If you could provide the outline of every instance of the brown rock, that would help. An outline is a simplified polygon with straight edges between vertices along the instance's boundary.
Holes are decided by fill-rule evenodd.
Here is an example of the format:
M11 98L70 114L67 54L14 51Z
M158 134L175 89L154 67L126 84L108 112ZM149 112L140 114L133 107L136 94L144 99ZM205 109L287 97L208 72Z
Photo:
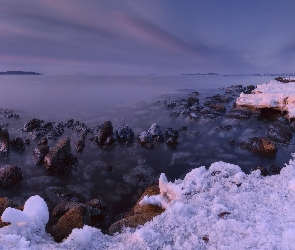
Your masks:
M272 157L273 156L276 154L277 150L275 143L274 143L267 138L263 137L254 137L246 140L240 144L240 148L241 148L250 152L264 156Z
M140 206L139 203L143 198L144 196L149 195L147 196L156 195L160 193L159 187L156 185L152 186L145 190L145 191L137 202L133 209L133 210L130 215L125 218L114 223L109 227L109 234L112 235L117 232L121 232L123 227L128 227L135 228L139 225L142 225L151 220L156 216L162 213L164 210L163 208L153 205L146 205Z
M64 238L68 237L74 228L81 228L85 225L90 225L90 213L87 208L80 206L76 207L74 207L71 209L61 217L55 226L53 226L51 233L54 238L55 242L61 242Z
M22 172L20 168L16 166L7 165L0 168L0 188L8 188L19 183L22 179Z

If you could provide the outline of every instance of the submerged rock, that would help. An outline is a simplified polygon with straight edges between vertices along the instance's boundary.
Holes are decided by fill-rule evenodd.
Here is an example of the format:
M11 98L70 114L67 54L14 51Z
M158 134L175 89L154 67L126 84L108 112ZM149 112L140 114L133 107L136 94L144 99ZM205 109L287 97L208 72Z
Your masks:
M49 152L45 157L44 160L44 164L47 169L53 171L62 171L70 169L71 167L77 163L77 160L71 153L70 139L68 137L63 139L51 150Z
M271 157L275 155L277 151L277 149L275 143L274 143L267 138L263 137L252 137L254 138L250 138L241 143L240 144L240 148L246 150L255 154L259 154L259 155Z
M290 141L293 135L291 130L290 127L279 122L274 122L276 123L269 124L267 127L267 133L269 138L275 142L282 143L290 143Z
M48 198L52 203L57 204L66 201L76 201L78 200L74 193L67 189L66 188L53 186L54 187L49 187L45 189L45 192Z
M8 165L6 166L0 167L0 188L8 188L17 184L21 181L23 177L22 174L21 168L20 168L16 166Z

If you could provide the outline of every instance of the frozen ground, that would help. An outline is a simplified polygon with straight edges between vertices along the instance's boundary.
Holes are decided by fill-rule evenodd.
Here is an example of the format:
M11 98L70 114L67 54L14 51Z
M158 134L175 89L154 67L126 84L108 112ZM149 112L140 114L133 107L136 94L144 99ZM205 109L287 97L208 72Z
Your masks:
M55 243L46 233L44 229L48 216L47 206L39 196L33 196L27 201L23 212L15 211L10 208L5 211L2 217L3 221L9 221L13 224L0 229L0 249L122 249L295 249L295 161L293 158L281 171L279 175L262 177L259 170L255 171L248 175L242 172L238 166L222 162L213 163L207 171L204 167L196 168L186 175L184 179L169 183L163 173L160 177L159 182L161 194L157 196L147 197L142 201L143 205L149 203L157 204L166 208L165 212L143 226L136 229L126 229L123 233L112 236L104 235L97 229L86 226L82 229L75 229L67 239L60 244Z

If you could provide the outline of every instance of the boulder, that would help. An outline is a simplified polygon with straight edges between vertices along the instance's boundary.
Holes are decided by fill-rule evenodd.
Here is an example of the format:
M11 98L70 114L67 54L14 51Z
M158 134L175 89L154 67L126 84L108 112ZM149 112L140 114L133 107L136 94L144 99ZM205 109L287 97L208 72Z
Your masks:
M97 135L96 134L95 140L97 144L102 145L106 144L109 137L113 137L113 127L111 121L106 121L108 122L103 123L100 128Z
M39 165L43 163L45 157L48 153L49 151L49 147L48 145L40 144L42 145L38 145L38 147L34 149L33 154L33 161L35 165Z
M24 125L23 131L24 130L26 132L30 132L34 130L35 129L36 129L40 128L42 123L43 123L43 121L35 118L33 119Z
M159 187L157 186L152 186L148 188L147 188L138 201L132 210L127 217L116 222L112 224L109 228L109 234L112 235L117 232L121 232L123 228L124 227L128 227L135 228L139 225L142 225L151 220L156 216L162 213L164 210L163 208L153 205L146 205L140 206L139 203L146 195L150 196L152 195L156 195L160 193Z
M82 139L78 140L79 141L75 144L75 148L78 153L82 153L85 147L85 140Z
M56 242L61 242L64 238L68 237L74 228L81 228L85 225L90 225L91 217L90 213L88 209L82 206L76 206L71 209L67 212L58 220L57 224L52 227L51 233L53 237Z
M16 138L12 140L11 140L9 144L11 149L17 152L21 152L20 153L24 151L25 149L25 144L22 138L20 137L18 137Z
M90 210L91 216L91 226L98 227L105 226L107 225L109 221L109 217L110 209L108 205L102 200L98 199L93 199L88 202L85 204L91 208Z
M128 142L133 139L134 135L134 133L130 125L124 124L121 125L117 128L116 133L117 139L124 142Z
M15 185L19 183L22 179L23 178L21 169L19 167L10 165L8 165L0 168L0 188L8 188Z
M9 154L9 134L7 130L5 129L1 129L0 132L0 156L5 156L6 158Z
M277 149L275 143L274 143L267 138L263 137L254 137L248 139L243 142L240 143L240 148L246 150L255 154L258 154L264 156L271 157L276 155Z
M45 189L45 192L48 198L52 203L57 204L66 201L72 201L74 202L78 200L74 193L67 189L62 187L52 186L54 187L49 187Z
M151 126L147 131L143 131L138 137L138 142L143 145L145 146L149 146L152 143L152 145L154 145L153 143L157 143L162 142L164 141L164 137L161 129L159 125L160 124L155 123L151 125Z
M283 124L279 122L274 122L276 123L269 124L267 127L267 134L270 139L275 142L282 143L286 143L284 144L290 143L290 141L292 138L292 132L289 126Z
M165 132L165 142L168 146L175 147L177 146L178 142L178 131L176 130L171 129L173 128L167 128Z
M71 154L71 150L70 139L67 137L63 139L51 150L49 152L45 157L44 160L44 164L47 169L51 171L62 171L70 169L71 167L77 163L77 159Z

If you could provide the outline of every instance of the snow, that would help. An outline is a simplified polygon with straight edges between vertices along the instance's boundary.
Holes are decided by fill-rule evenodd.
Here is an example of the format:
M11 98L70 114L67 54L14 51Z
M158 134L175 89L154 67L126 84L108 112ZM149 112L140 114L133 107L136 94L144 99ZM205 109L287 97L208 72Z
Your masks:
M295 82L283 83L272 79L269 83L265 84L257 85L256 89L253 90L251 94L247 94L241 93L239 98L237 98L236 103L239 106L250 106L258 108L274 108L278 109L282 111L287 111L287 118L295 118Z
M48 219L48 209L42 198L38 196L33 196L27 201L23 212L24 216L11 212L11 208L6 209L1 218L14 223L0 229L0 249L118 249L253 249L295 249L295 160L291 159L281 171L279 175L261 177L259 169L248 174L242 172L239 166L223 162L213 163L208 170L203 166L194 169L186 175L183 180L168 181L164 173L159 179L160 194L144 198L140 205L151 204L164 207L165 211L146 224L135 229L125 228L123 232L110 236L102 234L100 230L86 225L81 229L74 229L71 235L61 243L55 243L51 237L45 232L45 225Z

